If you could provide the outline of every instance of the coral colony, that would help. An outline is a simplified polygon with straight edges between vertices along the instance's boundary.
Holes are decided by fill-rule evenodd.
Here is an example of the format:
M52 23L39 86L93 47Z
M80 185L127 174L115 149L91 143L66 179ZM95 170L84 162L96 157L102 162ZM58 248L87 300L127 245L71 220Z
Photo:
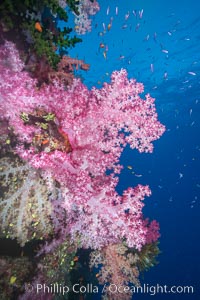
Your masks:
M135 79L128 79L126 69L112 72L110 83L105 83L101 89L94 88L90 90L78 79L73 77L72 69L80 67L86 70L90 67L83 62L64 56L60 60L65 63L63 69L45 69L55 74L49 81L43 79L38 85L38 79L25 61L14 43L4 39L0 47L0 67L1 157L1 180L2 190L0 206L0 226L2 238L15 239L22 248L32 242L37 242L35 257L30 260L23 257L16 259L2 256L0 262L0 274L8 270L4 278L4 282L0 281L3 296L6 300L14 294L20 299L54 299L54 295L65 294L65 299L82 299L80 294L97 293L100 285L104 286L103 295L104 299L131 299L131 292L128 285L139 286L139 273L155 264L155 258L158 253L159 223L144 218L142 211L144 197L152 195L149 186L139 185L135 187L130 187L120 195L116 190L121 170L120 159L122 152L127 145L141 152L153 152L153 140L159 139L166 128L158 121L153 98L148 93L143 100L139 96L144 90L143 84L137 83ZM100 7L97 2L83 0L71 10L77 13L75 21L77 33L84 33L92 28L88 16L96 13ZM108 288L113 285L124 287L124 293L114 293ZM90 277L79 274L85 264ZM35 65L44 58L34 53ZM59 1L60 8L64 9L69 1ZM7 30L3 29L2 37L6 36ZM37 23L35 29L39 33ZM66 76L69 80L62 80ZM33 264L37 266L33 271ZM85 262L83 256L88 258Z

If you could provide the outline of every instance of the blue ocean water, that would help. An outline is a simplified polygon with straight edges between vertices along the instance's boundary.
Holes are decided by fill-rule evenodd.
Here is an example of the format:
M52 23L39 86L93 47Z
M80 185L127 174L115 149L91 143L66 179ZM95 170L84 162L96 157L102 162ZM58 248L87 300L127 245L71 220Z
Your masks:
M133 299L185 300L200 300L200 243L199 224L200 202L200 122L200 92L199 88L200 78L200 2L196 0L161 1L161 0L108 1L99 0L101 10L93 19L91 32L82 37L84 41L70 51L70 55L86 61L91 66L89 71L77 73L88 87L96 86L100 88L103 82L109 81L111 72L123 68L127 69L130 78L135 78L145 86L145 92L156 98L156 103L159 119L166 127L166 132L155 144L154 154L140 154L127 148L123 154L121 161L124 166L118 188L119 192L130 186L134 186L138 184L149 184L153 195L145 200L144 214L152 219L159 220L161 230L159 264L143 275L141 282L151 285L184 286L193 286L194 290L193 294L182 293L170 294L159 293L155 295L145 294L134 295ZM128 169L129 164L134 168L132 170ZM108 31L108 24L112 25ZM100 44L106 46L101 49ZM142 13L142 19L138 15Z

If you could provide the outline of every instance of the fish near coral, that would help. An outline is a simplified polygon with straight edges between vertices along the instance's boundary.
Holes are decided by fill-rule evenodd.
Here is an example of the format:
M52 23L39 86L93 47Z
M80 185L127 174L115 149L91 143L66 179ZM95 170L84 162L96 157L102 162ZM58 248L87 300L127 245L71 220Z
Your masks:
M42 32L42 27L40 23L38 22L36 22L35 25L35 29L40 32Z

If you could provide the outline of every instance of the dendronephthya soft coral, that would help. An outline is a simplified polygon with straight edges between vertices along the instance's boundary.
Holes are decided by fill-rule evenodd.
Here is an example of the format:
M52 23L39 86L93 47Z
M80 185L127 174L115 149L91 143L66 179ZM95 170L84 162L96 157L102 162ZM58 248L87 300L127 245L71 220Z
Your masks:
M30 78L29 74L23 71L23 65L15 48L12 43L6 42L0 50L0 71L2 75L0 85L0 112L8 122L18 140L14 151L37 172L42 172L42 180L47 181L50 177L59 189L59 195L54 194L53 205L51 216L54 231L62 242L67 234L81 248L102 249L119 243L123 241L127 247L141 250L144 245L156 241L159 236L159 226L156 221L150 222L143 217L142 210L144 197L149 196L151 192L148 186L139 185L134 188L128 188L121 197L115 190L118 181L117 174L121 172L120 157L125 146L129 144L132 149L136 148L141 152L153 152L152 142L160 137L166 128L158 121L153 98L147 93L145 101L138 96L144 89L142 84L133 79L128 80L126 70L122 70L113 72L110 83L105 83L101 89L94 88L90 91L77 79L66 89L58 82L38 88L36 81ZM46 208L40 206L41 212L45 213L48 224L49 212L48 208L49 200L46 195Z

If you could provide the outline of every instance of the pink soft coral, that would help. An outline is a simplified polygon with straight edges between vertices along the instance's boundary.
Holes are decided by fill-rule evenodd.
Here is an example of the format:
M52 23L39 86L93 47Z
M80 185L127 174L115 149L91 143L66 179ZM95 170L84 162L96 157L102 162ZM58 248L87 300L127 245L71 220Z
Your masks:
M149 223L144 220L141 212L143 205L141 200L150 195L149 187L140 185L133 189L129 189L120 197L116 192L117 179L115 175L120 173L121 168L119 160L124 147L128 144L142 152L152 152L153 148L152 142L160 137L165 130L163 125L158 121L153 98L148 94L145 101L139 97L139 93L143 92L143 85L132 79L128 80L126 70L114 71L111 77L111 83L105 83L101 90L94 88L90 91L77 78L67 90L57 83L37 89L36 83L27 73L22 71L23 66L13 45L7 42L0 50L0 71L2 75L0 86L1 112L13 128L18 138L19 143L16 149L19 155L30 163L34 168L43 170L47 178L51 176L59 182L62 195L62 204L55 216L55 220L61 219L58 227L65 227L64 234L70 233L74 240L79 240L80 246L85 247L100 248L111 242L117 242L121 239L125 239L128 246L140 249L145 243L153 241L159 237L157 222ZM60 146L48 147L36 147L34 142L37 137L45 136L52 140L52 135L60 143L61 139L69 142L72 151L64 151ZM31 116L39 122L25 122L21 115ZM48 122L45 118L51 114L55 117L48 129ZM39 117L35 115L37 111L45 112ZM64 220L62 210L66 210L66 217ZM105 174L108 169L112 172L109 176ZM5 60L6 54L8 58L6 65Z

